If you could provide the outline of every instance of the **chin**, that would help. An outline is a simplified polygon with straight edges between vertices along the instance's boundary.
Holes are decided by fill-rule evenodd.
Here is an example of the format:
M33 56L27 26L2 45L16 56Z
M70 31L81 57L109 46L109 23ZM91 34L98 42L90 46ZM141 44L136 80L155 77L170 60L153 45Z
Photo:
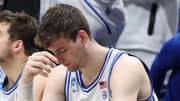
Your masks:
M67 69L71 72L76 72L78 70L76 69L71 67L67 67Z

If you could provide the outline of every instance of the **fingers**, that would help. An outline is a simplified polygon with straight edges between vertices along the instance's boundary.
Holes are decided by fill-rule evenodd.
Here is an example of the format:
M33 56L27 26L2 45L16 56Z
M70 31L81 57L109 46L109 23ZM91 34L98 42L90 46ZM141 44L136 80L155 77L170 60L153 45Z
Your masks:
M53 67L53 62L47 58L43 56L30 56L28 61L27 61L32 62L32 66L34 64L35 66L38 66L40 67L45 65L48 65L50 66ZM35 62L35 63L34 63ZM36 65L35 64L36 64Z
M48 76L48 73L52 72L51 71L50 67L51 68L54 67L54 62L58 61L57 60L53 55L48 52L44 51L45 52L39 52L33 53L33 55L29 57L27 63L26 63L24 68L22 77L25 82L31 82L33 80L34 76L35 76L39 74L44 76Z
M32 68L30 67L36 68L41 70L45 70L46 72L50 73L51 71L48 65L44 64L43 62L37 61L30 61L32 60L28 61L27 65L31 66L29 67ZM51 64L52 64L52 63L51 62Z
M33 66L31 67L39 68L43 70L47 70L45 71L49 72L49 70L48 66L53 67L54 67L54 62L58 61L57 60L56 57L55 57L51 54L49 52L43 51L45 52L37 52L33 54L33 55L29 57L28 62L29 60L29 65Z
M52 62L57 62L57 59L54 57L56 56L54 56L50 53L46 51L42 51L44 52L37 52L32 55L35 56L43 56L47 58Z

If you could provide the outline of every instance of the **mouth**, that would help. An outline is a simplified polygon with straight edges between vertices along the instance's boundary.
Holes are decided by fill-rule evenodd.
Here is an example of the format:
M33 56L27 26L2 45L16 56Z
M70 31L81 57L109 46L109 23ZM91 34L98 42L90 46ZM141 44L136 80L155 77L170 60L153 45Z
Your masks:
M64 64L64 66L68 67L70 64Z

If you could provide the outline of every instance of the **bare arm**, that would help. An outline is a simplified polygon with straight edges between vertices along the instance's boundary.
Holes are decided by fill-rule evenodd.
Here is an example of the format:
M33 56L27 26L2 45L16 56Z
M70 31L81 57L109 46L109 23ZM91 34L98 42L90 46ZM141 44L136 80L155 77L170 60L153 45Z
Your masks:
M59 65L61 66L56 67L52 72L49 77L45 88L43 99L42 101L65 101L64 90L65 77L66 73L66 69L63 65Z
M33 87L34 101L41 101L43 96L44 91L46 83L48 78L40 75L39 75L35 77L33 81L33 85L34 83Z
M139 60L134 57L127 56L126 54L122 56L123 57L119 59L115 65L115 67L113 69L111 78L110 82L110 86L112 91L112 101L136 101L142 98L139 98L139 96L142 97L146 96L146 95L145 93L143 96L139 94L142 87L143 86L145 81L143 75L144 77L144 71L143 66L140 62ZM147 93L147 97L148 95Z
M33 81L35 76L39 75L39 74L43 76L48 77L48 76L51 71L50 67L51 69L54 65L53 66L53 62L56 62L57 60L54 56L47 52L39 52L35 53L31 56L28 59L27 64L26 62L22 75L19 86L19 100L28 101L34 101L33 91ZM41 90L39 89L35 90L34 91L36 91ZM34 88L38 88L36 87L34 87ZM38 98L37 95L36 97ZM41 95L40 93L39 95ZM36 83L35 85L36 86Z

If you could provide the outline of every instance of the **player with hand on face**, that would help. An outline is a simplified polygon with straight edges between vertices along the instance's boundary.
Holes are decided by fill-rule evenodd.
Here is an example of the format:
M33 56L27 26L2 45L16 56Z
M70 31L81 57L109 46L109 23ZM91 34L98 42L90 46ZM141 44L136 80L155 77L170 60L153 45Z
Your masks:
M144 63L139 59L134 56L127 53L113 48L109 48L102 46L95 41L91 35L87 21L79 9L73 7L69 5L63 4L58 4L48 9L48 10L43 17L40 25L40 29L38 34L36 38L36 43L41 46L53 52L55 56L54 56L47 52L38 52L31 56L28 61L23 72L22 85L27 86L22 90L25 92L29 92L33 86L28 86L32 80L34 75L41 74L45 76L49 76L45 89L44 94L42 101L104 101L150 101L157 101L157 99L152 86L151 80L148 69ZM60 65L59 67L53 69L53 71L49 74L50 70L49 67L53 67L53 62L56 62L58 64L63 64L64 66ZM27 98L26 101L32 101L33 96L26 94L22 95Z

